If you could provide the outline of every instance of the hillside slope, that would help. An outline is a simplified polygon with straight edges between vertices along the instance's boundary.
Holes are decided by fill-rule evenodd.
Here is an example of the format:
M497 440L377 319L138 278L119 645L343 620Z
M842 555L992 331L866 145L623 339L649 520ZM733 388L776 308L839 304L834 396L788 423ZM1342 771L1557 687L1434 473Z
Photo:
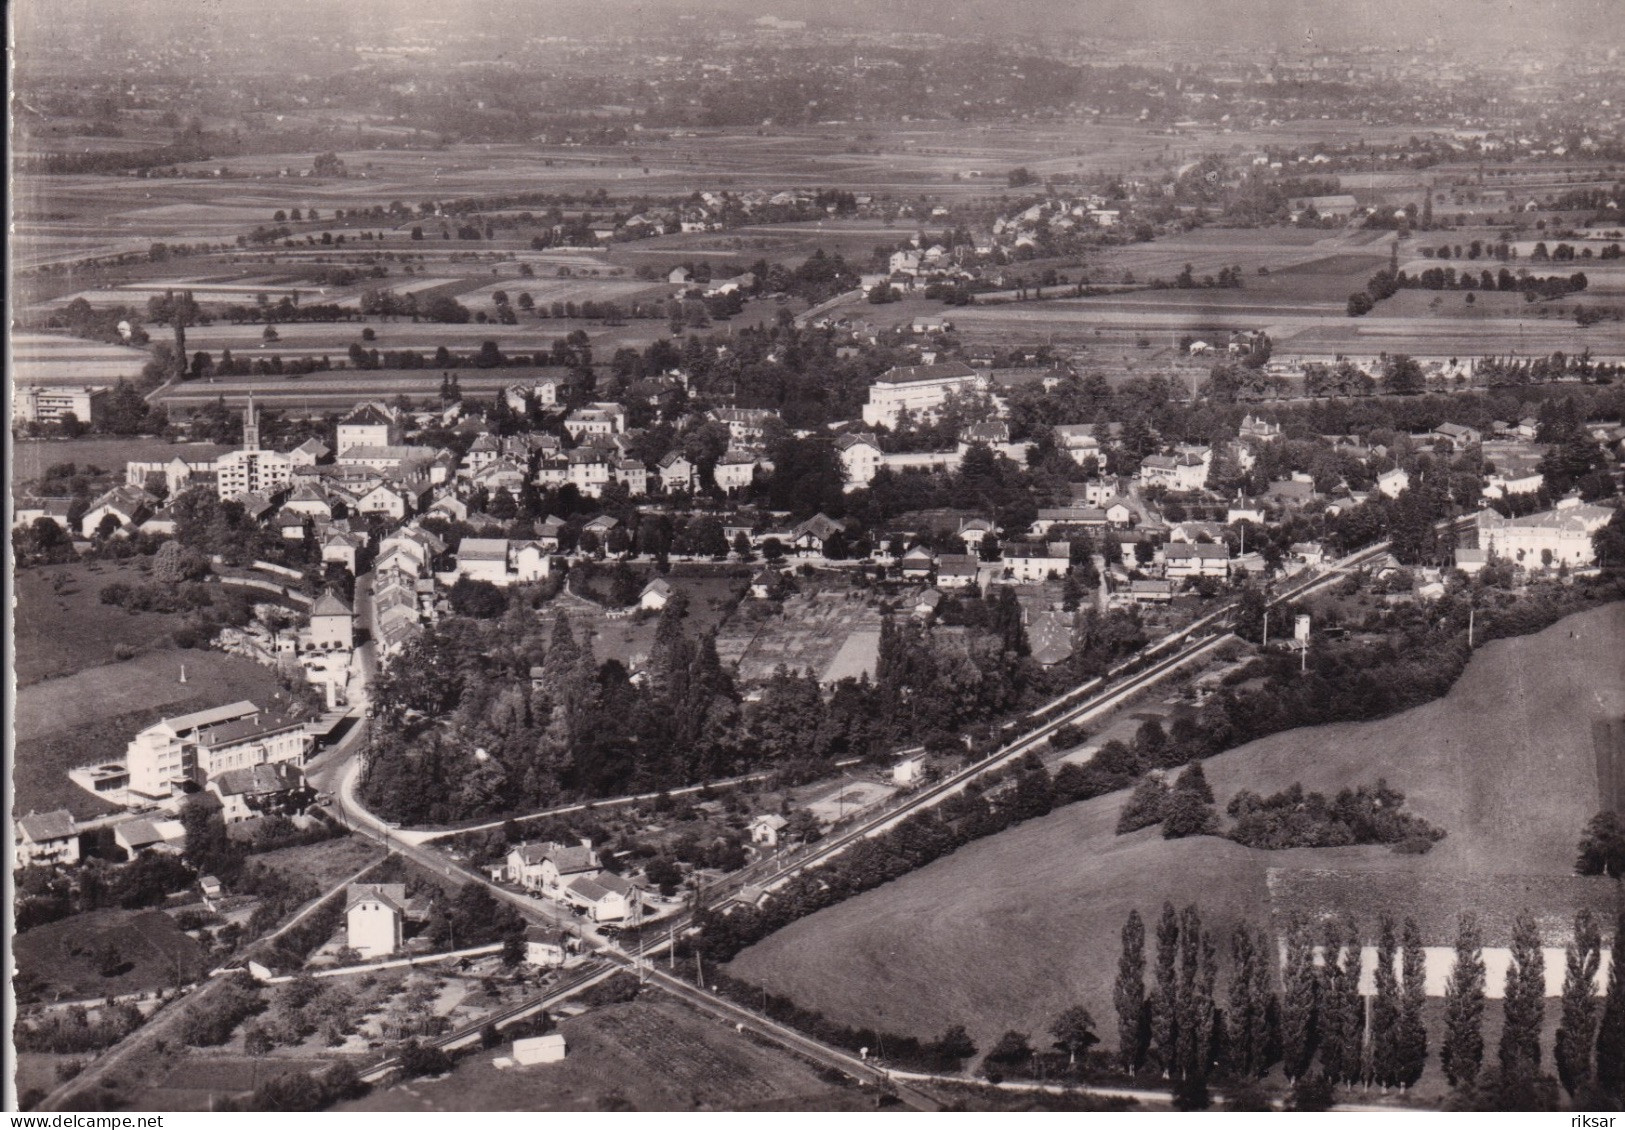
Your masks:
M1309 789L1330 790L1384 778L1408 795L1408 807L1449 834L1426 856L1402 856L1378 846L1265 852L1211 837L1164 842L1155 828L1120 837L1113 830L1125 793L1084 801L970 846L909 876L798 922L744 952L731 965L736 974L846 1023L928 1036L961 1022L984 1047L1008 1027L1039 1034L1063 1007L1081 1001L1108 1027L1119 930L1130 909L1137 907L1152 927L1163 899L1200 904L1206 922L1226 932L1236 919L1268 927L1273 886L1301 892L1307 885L1279 881L1297 871L1339 871L1341 882L1317 884L1323 912L1348 910L1370 931L1380 910L1394 907L1394 883L1360 883L1360 872L1399 871L1427 877L1427 890L1471 890L1475 907L1499 892L1522 903L1541 890L1560 903L1571 899L1572 883L1529 881L1569 875L1579 831L1600 804L1591 721L1625 714L1625 602L1568 618L1540 634L1484 646L1448 697L1385 720L1304 729L1278 734L1210 759L1205 769L1222 806L1241 787L1268 793L1299 780ZM1437 944L1458 907L1443 907L1424 926ZM1553 905L1545 920L1560 924L1564 907ZM1490 874L1525 878L1485 884Z

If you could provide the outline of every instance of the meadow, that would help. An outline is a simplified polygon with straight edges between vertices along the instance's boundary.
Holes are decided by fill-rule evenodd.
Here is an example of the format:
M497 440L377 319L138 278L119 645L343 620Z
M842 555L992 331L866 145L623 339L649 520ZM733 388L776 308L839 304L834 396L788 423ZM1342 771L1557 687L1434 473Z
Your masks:
M1448 697L1385 720L1287 731L1207 760L1205 768L1221 807L1243 787L1270 794L1295 782L1326 793L1383 779L1406 794L1406 809L1448 832L1427 855L1401 855L1379 846L1261 851L1210 836L1164 841L1156 827L1117 837L1114 826L1126 792L1077 803L966 848L917 872L793 924L738 956L732 972L844 1023L928 1036L961 1022L984 1047L1007 1028L1039 1033L1061 1009L1078 1002L1108 1019L1122 923L1132 908L1153 923L1163 900L1196 904L1224 944L1233 925L1271 929L1275 890L1293 891L1289 909L1320 914L1350 912L1369 934L1397 888L1426 881L1429 890L1458 892L1463 901L1420 919L1426 945L1449 945L1455 911L1475 908L1492 931L1485 944L1502 945L1509 914L1525 907L1539 913L1548 945L1558 945L1574 907L1569 878L1580 830L1600 805L1590 719L1625 711L1625 604L1618 603L1568 618L1535 636L1493 642L1479 651ZM1295 872L1336 872L1310 907L1285 877Z
M86 999L168 988L191 982L204 971L203 953L197 942L182 932L163 911L97 910L38 926L16 935L14 945L19 975L37 982L42 999ZM110 944L117 950L125 969L113 976L101 975L102 954Z

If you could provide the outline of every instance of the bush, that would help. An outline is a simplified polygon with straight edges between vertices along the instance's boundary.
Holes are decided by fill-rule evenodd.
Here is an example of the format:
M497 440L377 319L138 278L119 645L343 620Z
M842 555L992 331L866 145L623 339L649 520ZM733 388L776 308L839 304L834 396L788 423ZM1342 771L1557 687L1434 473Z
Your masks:
M180 1029L181 1038L186 1044L199 1047L225 1044L241 1022L265 1009L266 1003L260 996L257 985L237 976L224 982L211 998L192 1001Z
M640 987L637 977L630 973L622 971L616 973L604 981L590 987L582 992L581 999L590 1006L597 1006L624 1003L634 1000L638 995Z
M1115 832L1120 835L1159 823L1166 817L1170 800L1168 788L1157 778L1148 774L1140 779L1129 799L1122 808Z
M1322 1074L1317 1072L1301 1077L1295 1084L1292 1093L1291 1105L1293 1110L1299 1112L1320 1112L1330 1110L1334 1100L1333 1084Z
M426 1047L413 1040L403 1045L398 1054L402 1070L407 1078L418 1078L442 1075L451 1071L454 1066L452 1059L446 1052L436 1047Z
M1216 829L1216 818L1212 805L1203 801L1198 793L1188 790L1176 788L1171 794L1163 823L1163 835L1165 839L1183 838L1188 836L1212 834Z

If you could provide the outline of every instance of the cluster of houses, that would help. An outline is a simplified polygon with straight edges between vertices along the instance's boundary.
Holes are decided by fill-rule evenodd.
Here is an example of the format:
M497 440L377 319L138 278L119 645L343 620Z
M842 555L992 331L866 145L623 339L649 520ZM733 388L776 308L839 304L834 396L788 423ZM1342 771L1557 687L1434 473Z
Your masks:
M590 840L583 840L573 845L552 842L522 843L512 848L504 862L492 871L493 880L511 883L538 897L545 897L571 909L595 923L607 924L640 918L644 910L644 895L634 884L605 869Z
M1069 198L1055 197L1032 204L1011 215L998 217L993 223L992 234L995 245L1012 250L1035 249L1043 242L1043 232L1060 233L1115 228L1122 220L1122 210L1097 193Z

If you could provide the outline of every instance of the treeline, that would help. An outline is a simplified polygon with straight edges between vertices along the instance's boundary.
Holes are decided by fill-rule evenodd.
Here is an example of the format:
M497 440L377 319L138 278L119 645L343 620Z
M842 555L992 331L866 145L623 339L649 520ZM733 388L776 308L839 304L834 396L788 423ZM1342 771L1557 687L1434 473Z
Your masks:
M168 175L179 175L175 166L191 162L207 160L214 155L214 147L200 135L187 135L187 140L170 146L154 147L136 151L115 151L30 154L18 155L17 162L18 171L50 175L121 175L131 173L149 174L156 170L166 170Z
M1520 293L1530 302L1540 299L1559 299L1585 290L1589 284L1585 274L1537 276L1524 270L1516 274L1504 266L1495 274L1486 268L1476 273L1471 268L1440 267L1428 268L1415 275L1390 267L1378 271L1368 281L1364 290L1353 292L1347 301L1347 312L1352 318L1370 313L1377 303L1405 289L1445 290Z

